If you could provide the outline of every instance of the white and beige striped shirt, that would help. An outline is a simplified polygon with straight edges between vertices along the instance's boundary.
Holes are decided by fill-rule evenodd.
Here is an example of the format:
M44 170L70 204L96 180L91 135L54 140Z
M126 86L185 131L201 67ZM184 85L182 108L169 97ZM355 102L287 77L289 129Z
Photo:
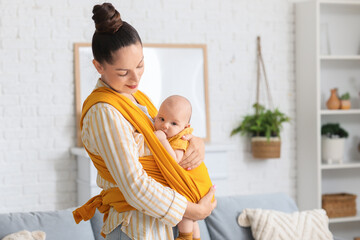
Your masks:
M139 157L151 154L145 142L142 134L138 133L132 125L122 116L120 112L110 105L105 103L97 103L91 107L85 116L83 122L83 128L81 134L83 143L90 152L103 158L107 167L116 183L116 185L109 182L104 179L98 174L97 179L97 185L103 189L118 187L123 194L127 202L137 210L120 213L110 207L109 215L101 230L106 234L108 234L122 223L121 230L133 239L150 240L173 239L172 226L175 226L182 218L186 208L187 202L186 198L169 188L162 185L147 175L139 161ZM96 87L109 87L100 80L99 80Z

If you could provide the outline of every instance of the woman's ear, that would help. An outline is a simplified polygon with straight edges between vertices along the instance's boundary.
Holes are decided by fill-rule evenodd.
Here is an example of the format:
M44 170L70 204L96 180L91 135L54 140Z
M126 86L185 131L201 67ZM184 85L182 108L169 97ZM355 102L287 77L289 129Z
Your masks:
M100 63L94 59L92 60L93 64L98 72L98 73L102 75L104 71L104 68L101 63Z

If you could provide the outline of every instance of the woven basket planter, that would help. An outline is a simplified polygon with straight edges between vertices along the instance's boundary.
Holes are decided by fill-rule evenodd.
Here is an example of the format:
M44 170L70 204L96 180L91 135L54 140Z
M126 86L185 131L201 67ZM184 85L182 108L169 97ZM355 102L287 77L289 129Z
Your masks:
M322 197L322 208L325 209L329 218L352 216L356 215L357 212L356 207L356 195L345 193L340 193L336 194L323 194Z
M281 142L279 137L271 137L269 141L268 141L266 137L252 137L251 139L252 153L253 157L256 158L262 159L275 158L280 158Z

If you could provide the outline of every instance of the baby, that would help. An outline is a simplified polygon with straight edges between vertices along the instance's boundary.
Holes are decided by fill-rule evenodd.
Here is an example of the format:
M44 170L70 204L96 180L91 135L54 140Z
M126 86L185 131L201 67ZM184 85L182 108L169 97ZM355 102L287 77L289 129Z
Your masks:
M192 128L190 128L190 120L192 112L191 103L184 97L177 95L173 95L164 100L161 105L158 113L154 120L155 134L165 148L177 163L181 160L188 145L187 141L181 139L181 136L192 133ZM178 225L179 235L178 239L200 239L200 230L197 222L189 219L184 218Z
M154 120L155 134L165 148L178 163L182 158L186 149L173 149L170 144L168 140L169 139L177 135L185 129L190 127L190 121L192 110L190 102L185 98L176 94L165 99L161 105L158 113ZM190 131L190 129L187 130Z

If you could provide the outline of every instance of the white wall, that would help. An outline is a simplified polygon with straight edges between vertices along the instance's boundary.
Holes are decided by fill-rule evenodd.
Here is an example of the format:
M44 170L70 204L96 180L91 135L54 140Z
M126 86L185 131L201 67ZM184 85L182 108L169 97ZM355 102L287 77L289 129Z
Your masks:
M294 4L286 0L181 0L129 0L111 1L120 12L124 20L132 24L139 32L144 43L207 43L208 50L211 133L213 143L232 144L238 148L230 161L228 185L232 191L227 194L242 194L272 192L285 192L295 197L296 193L295 130L294 29ZM77 0L1 0L0 6L0 212L58 209L74 206L76 202L76 165L75 158L69 154L69 148L75 146L75 130L73 42L90 42L94 29L94 25L91 19L92 6L99 1ZM252 159L247 140L238 136L230 138L229 133L246 113L252 110L251 106L255 100L256 66L256 35L262 35L263 52L275 105L292 117L292 123L285 126L282 136L283 142L281 159L273 160L256 160Z

